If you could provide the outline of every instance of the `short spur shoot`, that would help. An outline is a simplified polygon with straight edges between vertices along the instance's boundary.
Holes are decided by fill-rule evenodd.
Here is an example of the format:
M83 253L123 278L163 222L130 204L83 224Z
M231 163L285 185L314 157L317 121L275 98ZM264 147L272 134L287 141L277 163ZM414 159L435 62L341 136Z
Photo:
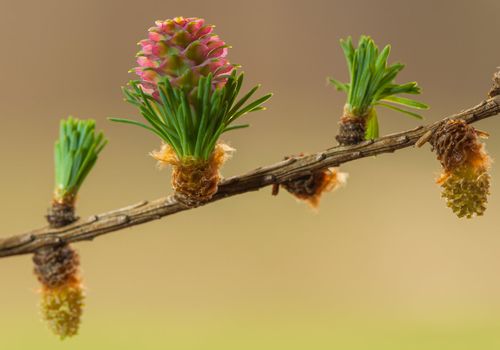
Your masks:
M80 120L70 117L66 120L62 120L60 124L59 139L56 141L54 153L55 169L55 187L52 201L52 205L47 216L47 219L51 226L56 227L64 226L73 222L77 219L74 214L76 197L81 186L97 161L99 154L105 146L107 142L104 137L103 133L95 134L95 120Z
M210 199L216 192L220 177L219 170L226 158L229 147L220 143L220 137L223 133L248 126L244 124L233 125L238 119L248 113L263 110L262 104L270 98L271 93L251 101L259 86L255 87L238 99L243 83L243 73L237 73L238 66L232 64L226 59L228 47L213 31L213 26L206 25L202 18L177 18L156 22L156 26L149 29L149 37L139 43L142 47L138 54L138 67L132 70L141 77L123 89L126 101L136 106L147 123L118 118L109 118L113 121L136 125L148 130L160 137L164 144L161 150L151 153L162 165L171 165L173 169L172 184L177 198L189 206L196 206Z
M350 79L349 83L343 83L335 79L329 78L330 83L339 90L347 93L347 99L342 116L339 123L339 132L335 139L342 145L354 145L366 140L379 138L379 127L377 113L375 107L379 106L388 108L405 114L418 119L423 119L420 115L407 109L415 109L419 110L428 109L427 105L409 98L398 96L402 94L420 94L420 88L415 81L400 85L393 81L405 66L399 63L388 65L387 60L391 49L390 45L385 46L381 52L369 36L361 36L357 48L353 46L351 36L340 42L347 62Z
M59 138L55 145L55 188L51 207L47 216L48 223L53 228L59 228L70 224L77 220L75 213L75 203L79 189L95 164L99 154L107 143L102 133L95 134L95 122L91 120L78 120L71 117L61 121ZM76 335L79 327L83 306L83 289L79 269L80 263L78 253L66 242L61 244L38 249L33 256L34 272L41 284L41 312L50 329L62 339Z

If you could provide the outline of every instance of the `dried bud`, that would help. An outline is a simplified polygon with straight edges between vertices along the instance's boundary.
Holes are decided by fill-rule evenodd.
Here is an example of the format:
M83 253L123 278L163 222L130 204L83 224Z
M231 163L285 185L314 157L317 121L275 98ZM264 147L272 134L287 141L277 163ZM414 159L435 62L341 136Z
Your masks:
M483 146L479 139L478 135L475 129L462 120L449 120L438 128L434 133L430 141L437 155L438 159L445 170L450 171L464 164L469 164L485 162L488 155L483 151Z
M328 192L338 189L346 183L348 175L349 174L340 172L335 168L327 168L315 172L309 175L303 176L296 179L286 181L280 184L281 186L298 199L306 202L313 208L317 208L322 194Z
M78 254L69 244L41 248L36 251L33 257L34 266L34 272L40 282L47 288L55 288L66 284L73 276L77 275L80 262Z

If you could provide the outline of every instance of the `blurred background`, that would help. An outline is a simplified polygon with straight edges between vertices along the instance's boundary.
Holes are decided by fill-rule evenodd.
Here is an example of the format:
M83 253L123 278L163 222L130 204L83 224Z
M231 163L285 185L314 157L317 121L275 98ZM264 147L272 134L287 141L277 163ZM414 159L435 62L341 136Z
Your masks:
M500 349L500 173L496 164L492 170L492 195L485 217L459 221L445 205L435 181L441 167L427 146L420 150L408 149L343 165L342 170L351 173L347 187L324 197L318 214L284 192L272 198L269 188L233 198L76 245L80 252L87 291L87 304L79 337L61 342L49 332L39 317L37 287L30 256L0 259L0 349L8 349L268 349L455 349ZM216 31L231 46L230 61L244 65L248 88L261 82L263 92L275 92L267 111L248 116L252 128L227 134L224 139L238 151L223 169L224 176L232 176L301 152L314 152L332 146L345 96L326 84L327 75L346 81L348 72L338 41L348 35L370 34L379 45L393 44L390 60L408 64L398 81L418 80L424 91L420 99L433 107L424 114L428 123L474 105L483 99L491 86L491 76L500 62L498 15L500 8L498 0L454 1L175 1L2 1L0 25L2 81L0 95L1 229L1 238L43 225L53 186L52 151L60 117L95 118L111 140L81 192L77 212L83 217L170 193L169 170L158 171L148 152L159 147L159 140L139 128L107 122L109 116L140 118L136 110L122 101L120 87L134 76L126 72L135 65L136 45L156 19L198 15L217 26ZM386 110L379 111L382 135L414 127L420 122ZM500 157L499 119L491 118L475 125L491 134L486 146L493 158Z

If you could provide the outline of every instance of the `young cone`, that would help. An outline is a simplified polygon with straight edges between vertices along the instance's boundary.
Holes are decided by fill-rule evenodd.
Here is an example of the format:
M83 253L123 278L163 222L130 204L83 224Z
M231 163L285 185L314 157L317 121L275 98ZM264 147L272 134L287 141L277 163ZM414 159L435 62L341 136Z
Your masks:
M235 67L227 59L228 45L213 33L214 26L205 24L204 18L188 18L178 17L173 19L161 20L156 21L154 26L149 29L148 38L140 41L141 50L137 54L138 67L131 70L140 76L142 90L160 100L158 84L166 76L173 87L181 87L186 90L192 90L196 88L201 77L213 74L212 87L223 87L228 77Z
M41 284L41 301L40 305L42 316L52 331L62 339L76 335L78 331L83 308L84 293L79 270L80 262L77 252L67 243L62 243L57 245L38 249L33 256L34 272ZM78 191L97 160L99 154L106 144L103 134L95 134L95 124L93 120L81 121L70 117L61 121L59 138L55 145L55 188L51 206L46 217L50 227L59 228L70 224L77 220L75 213L75 203Z
M427 105L412 99L396 96L400 94L420 94L420 89L415 81L401 85L394 83L395 78L405 66L398 63L391 65L386 65L390 50L389 44L381 52L369 36L361 36L357 48L354 48L351 37L340 41L347 61L350 77L350 83L343 83L334 79L329 79L330 83L335 86L338 90L346 92L348 96L339 124L339 132L335 139L342 145L354 145L366 140L378 138L379 134L379 127L376 106L383 106L419 119L423 118L418 114L396 106L399 105L407 108L422 109L428 109Z
M486 209L487 199L489 194L490 178L488 171L491 161L479 139L484 133L479 132L462 120L450 120L442 124L434 133L430 141L443 168L443 172L437 181L442 187L442 195L446 200L447 204L458 217L470 217L483 215Z
M243 75L236 72L237 66L230 64L226 56L228 47L213 31L213 26L206 25L202 18L177 18L156 22L156 26L149 29L148 39L142 40L137 62L140 66L132 70L141 78L132 82L123 91L127 102L137 106L149 125L131 120L116 118L109 118L113 121L136 125L155 133L168 146L159 152L153 152L153 156L164 164L169 164L173 166L172 183L176 196L188 206L197 206L210 199L216 192L220 177L219 170L226 157L219 143L219 137L225 132L249 126L247 125L230 125L237 119L248 113L264 109L261 105L272 96L269 94L250 102L250 99L259 86L255 87L238 100L238 95L243 83Z

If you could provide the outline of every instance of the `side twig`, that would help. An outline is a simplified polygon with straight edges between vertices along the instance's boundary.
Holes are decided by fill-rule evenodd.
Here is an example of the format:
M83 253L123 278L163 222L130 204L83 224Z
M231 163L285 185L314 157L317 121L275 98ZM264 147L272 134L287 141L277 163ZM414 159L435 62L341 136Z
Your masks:
M384 153L390 153L403 148L424 144L440 124L449 119L458 118L464 119L468 124L500 114L500 94L495 93L500 89L491 89L490 97L473 107L429 125L390 135L354 146L330 148L315 154L289 159L267 166L258 168L243 175L231 177L222 181L216 194L207 204L221 199L256 190L291 179L297 178L327 167L334 167L347 162ZM145 201L119 209L93 216L62 228L54 229L45 227L11 237L0 239L0 257L4 257L32 253L41 247L53 245L62 242L75 242L93 239L101 235L144 223L190 209L178 201L172 195L152 201Z

